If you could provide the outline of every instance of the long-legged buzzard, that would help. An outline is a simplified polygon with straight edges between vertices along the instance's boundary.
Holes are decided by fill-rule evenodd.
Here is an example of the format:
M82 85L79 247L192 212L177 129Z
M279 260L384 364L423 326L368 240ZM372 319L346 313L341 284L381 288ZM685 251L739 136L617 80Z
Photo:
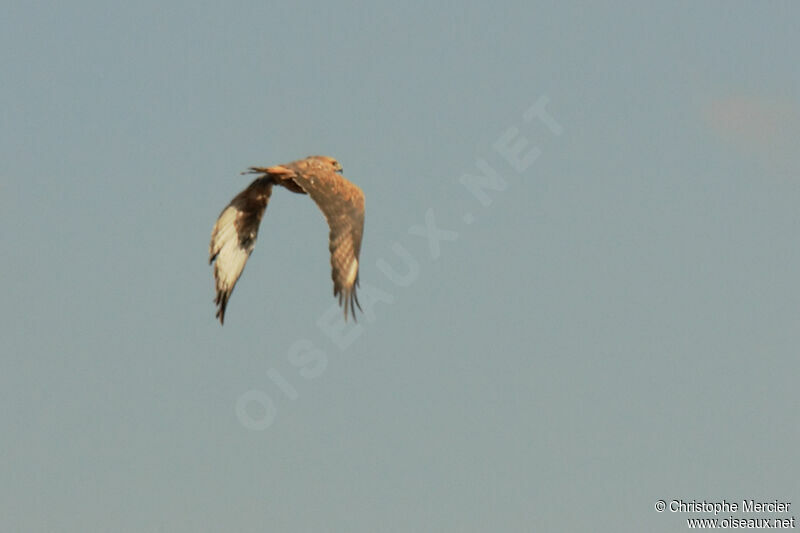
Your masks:
M334 159L324 156L311 156L305 159L286 164L264 168L252 167L245 173L261 175L235 197L219 216L211 234L209 263L214 262L214 276L216 283L217 316L222 324L230 295L255 245L260 224L274 185L280 185L296 193L309 195L322 211L330 227L329 243L334 291L344 309L345 320L349 311L355 320L355 306L360 307L355 290L359 280L359 255L364 225L364 195L360 188L350 182L341 175L342 166Z

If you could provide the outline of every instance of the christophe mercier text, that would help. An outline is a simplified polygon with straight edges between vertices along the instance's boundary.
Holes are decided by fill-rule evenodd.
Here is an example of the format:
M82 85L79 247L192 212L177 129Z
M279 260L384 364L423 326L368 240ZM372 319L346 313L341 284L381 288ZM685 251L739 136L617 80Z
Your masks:
M790 510L791 502L780 502L776 500L764 502L760 502L755 500L742 500L741 504L735 501L731 502L724 500L720 502L699 501L693 500L688 502L683 500L672 500L669 505L669 511L674 512L703 513L735 513L740 511L746 513L784 513Z

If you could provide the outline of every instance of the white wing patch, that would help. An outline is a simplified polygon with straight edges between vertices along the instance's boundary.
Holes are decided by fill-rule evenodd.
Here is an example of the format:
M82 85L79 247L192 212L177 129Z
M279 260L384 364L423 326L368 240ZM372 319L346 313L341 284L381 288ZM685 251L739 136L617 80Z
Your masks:
M358 272L358 260L354 259L351 263L348 272L346 276L346 287L352 287L356 279Z
M217 289L220 291L230 291L240 276L250 253L236 243L232 242L228 242L222 248L217 256L215 266L215 271L217 279Z
M235 206L228 206L221 214L214 228L210 249L210 260L214 260L214 275L216 280L217 304L222 304L219 316L224 317L224 307L231 292L241 274L252 251L256 235L253 235L248 247L243 247L235 224L241 213Z
M212 235L212 240L210 250L210 257L212 258L219 253L223 246L228 242L236 238L236 232L235 223L238 211L232 206L228 206L220 215L215 225Z
M211 255L216 254L215 270L218 290L229 291L237 281L252 250L247 250L241 246L235 223L239 211L231 205L222 214L219 219L214 236Z

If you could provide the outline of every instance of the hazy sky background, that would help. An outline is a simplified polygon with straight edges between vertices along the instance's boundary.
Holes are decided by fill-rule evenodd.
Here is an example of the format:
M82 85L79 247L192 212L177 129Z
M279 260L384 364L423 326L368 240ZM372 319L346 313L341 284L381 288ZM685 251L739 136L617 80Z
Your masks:
M5 290L0 308L3 365L0 374L0 530L33 532L140 531L686 531L686 514L654 512L656 499L792 501L791 515L800 515L798 390L800 330L800 82L796 3L688 2L651 7L636 3L598 6L524 2L436 4L409 2L391 7L362 3L109 2L6 2L1 22L0 243ZM343 349L317 322L333 307L325 222L312 201L281 189L274 192L255 251L231 300L224 328L215 321L207 246L214 219L250 178L237 174L249 165L287 162L311 154L334 155L368 199L361 263L362 294L379 295ZM464 174L479 174L479 158L494 168L507 184L484 205L459 182ZM492 146L511 128L541 154L519 173ZM409 228L423 226L429 209L440 228L458 233L436 250ZM380 260L405 275L397 244L411 256L419 272L400 280L384 275ZM543 97L561 135L523 113ZM246 420L261 420L266 430L247 429Z

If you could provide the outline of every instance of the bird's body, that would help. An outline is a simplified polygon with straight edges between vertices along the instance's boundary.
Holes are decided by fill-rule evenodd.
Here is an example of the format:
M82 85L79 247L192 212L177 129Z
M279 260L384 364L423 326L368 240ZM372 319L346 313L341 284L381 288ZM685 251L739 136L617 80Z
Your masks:
M261 175L235 197L219 216L212 232L208 262L214 262L217 316L223 324L228 299L255 245L260 223L275 184L294 192L311 196L323 213L330 227L330 249L334 294L344 308L345 319L349 311L355 319L355 306L359 306L355 288L358 282L359 256L364 220L364 196L362 191L340 174L341 167L335 159L324 156L311 156L305 159L271 167L251 167L248 172Z

